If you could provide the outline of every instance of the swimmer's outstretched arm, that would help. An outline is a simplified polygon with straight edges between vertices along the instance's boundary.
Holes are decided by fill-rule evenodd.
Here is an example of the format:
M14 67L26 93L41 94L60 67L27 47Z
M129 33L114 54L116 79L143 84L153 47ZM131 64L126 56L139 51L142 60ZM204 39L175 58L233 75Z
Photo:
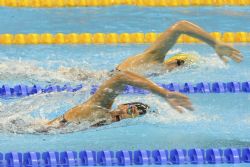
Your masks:
M219 41L216 41L209 33L205 31L200 27L190 22L186 21L179 21L173 25L163 33L158 38L144 53L143 55L144 59L147 59L160 62L163 62L166 54L174 45L177 41L180 35L185 34L198 39L206 43L212 47L213 48L214 48L220 58L225 62L227 62L227 60L224 56L230 57L232 59L237 62L241 61L243 57L241 56L239 51L230 46Z
M151 92L160 96L166 99L169 104L175 109L180 112L184 112L183 111L182 107L187 109L189 110L193 110L192 105L188 97L180 93L175 92L171 92L157 85L144 77L132 72L127 71L123 71L121 72L117 72L112 78L105 82L93 96L88 100L87 104L97 105L107 109L110 109L113 103L115 98L121 93L123 92L126 85L129 85L151 91Z

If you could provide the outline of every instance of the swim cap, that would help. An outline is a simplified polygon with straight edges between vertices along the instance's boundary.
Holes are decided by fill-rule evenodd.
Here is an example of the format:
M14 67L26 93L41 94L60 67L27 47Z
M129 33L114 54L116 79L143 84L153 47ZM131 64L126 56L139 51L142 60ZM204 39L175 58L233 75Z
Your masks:
M185 64L187 63L191 63L197 61L198 59L198 57L194 55L190 54L182 53L178 53L180 54L177 54L171 57L165 61L165 63L172 62L170 61L177 60L181 60L185 62Z
M132 105L136 107L139 112L139 115L143 115L146 114L150 107L146 104L139 102L134 102L130 103L122 104L124 105Z

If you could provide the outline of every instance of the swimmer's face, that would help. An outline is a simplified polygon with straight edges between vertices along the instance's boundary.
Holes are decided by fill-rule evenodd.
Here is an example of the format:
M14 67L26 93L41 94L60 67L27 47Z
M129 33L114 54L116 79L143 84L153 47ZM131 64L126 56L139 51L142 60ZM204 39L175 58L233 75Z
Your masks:
M139 111L135 105L123 104L122 104L118 106L118 108L120 111L121 115L125 118L133 118L139 116Z
M132 118L134 118L140 115L140 113L136 106L135 105L121 104L123 105L119 105L118 107L119 108L114 111L113 112L114 121L119 121L123 119Z
M168 70L171 71L177 67L183 66L185 62L184 60L176 59L173 60L166 63L165 64Z

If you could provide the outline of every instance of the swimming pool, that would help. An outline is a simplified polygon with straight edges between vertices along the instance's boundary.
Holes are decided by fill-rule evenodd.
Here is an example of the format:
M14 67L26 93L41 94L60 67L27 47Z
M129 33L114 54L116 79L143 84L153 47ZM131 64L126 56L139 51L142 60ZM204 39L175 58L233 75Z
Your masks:
M249 129L250 114L248 113L250 96L246 93L226 94L189 94L195 108L195 112L187 112L183 114L179 114L174 111L161 99L153 95L123 95L117 99L115 105L122 103L134 101L143 101L158 110L160 114L148 114L144 117L123 121L104 127L82 131L80 127L75 127L74 132L63 134L59 130L49 134L32 134L34 128L26 129L27 124L53 118L90 97L89 90L91 85L100 83L105 79L107 72L111 70L124 59L129 56L143 51L148 45L28 45L24 46L20 45L0 46L1 84L15 85L21 83L29 85L36 83L43 85L72 83L77 84L82 83L86 86L80 91L73 93L62 92L36 95L23 98L1 99L0 113L1 125L0 141L2 145L1 152L16 151L40 151L55 150L59 151L68 150L79 151L83 149L96 150L116 150L125 149L129 150L167 148L165 149L180 148L223 148L234 147L239 148L248 147L250 143ZM148 8L126 7L111 7L107 8L38 9L32 9L24 8L20 9L6 8L0 8L0 16L1 22L0 33L29 33L34 32L39 33L48 32L53 33L62 32L66 33L73 32L145 32L151 31L160 32L164 30L173 23L182 19L193 21L209 31L249 31L249 24L246 20L250 18L249 7L233 7L213 8L209 7L199 8ZM202 58L201 64L196 64L191 67L151 78L154 82L163 83L178 82L182 83L187 82L197 83L201 81L221 81L225 82L234 81L248 81L249 61L249 44L235 44L236 48L240 50L245 57L244 61L240 64L231 62L226 66L219 60L211 48L202 44L178 44L172 49L171 54L182 52L194 53ZM236 166L246 166L246 164L240 164Z

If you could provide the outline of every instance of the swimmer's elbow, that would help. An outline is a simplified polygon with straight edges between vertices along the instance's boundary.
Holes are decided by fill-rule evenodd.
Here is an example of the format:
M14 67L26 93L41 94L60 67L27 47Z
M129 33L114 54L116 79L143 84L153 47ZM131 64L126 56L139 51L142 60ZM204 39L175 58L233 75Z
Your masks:
M131 72L124 70L125 71L120 71L115 74L114 79L117 81L121 81L126 80L128 76L129 76Z
M182 20L175 23L176 24L179 26L184 26L190 24L192 23L186 20Z
M186 30L188 26L192 24L192 23L186 20L182 20L177 22L173 25L175 31L178 32L182 32Z

